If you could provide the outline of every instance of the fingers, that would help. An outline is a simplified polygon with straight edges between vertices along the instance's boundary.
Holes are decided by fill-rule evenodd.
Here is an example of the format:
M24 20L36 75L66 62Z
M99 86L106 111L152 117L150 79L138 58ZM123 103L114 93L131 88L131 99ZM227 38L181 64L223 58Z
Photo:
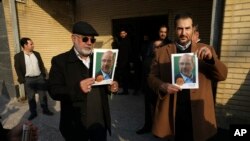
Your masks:
M117 82L115 81L113 81L110 85L110 91L113 92L118 92L119 88L119 86Z
M174 94L182 90L179 86L175 85L169 84L167 88L168 93L170 94Z
M181 88L179 86L170 84L171 83L164 83L160 86L160 90L165 93L170 94L174 94L181 90Z
M201 60L207 59L211 59L212 58L212 54L210 49L206 47L201 47L198 51L198 55L197 53L198 58L203 59Z
M92 85L93 83L94 85L94 80L95 82L94 78L88 78L86 79L85 79L81 81L80 82L80 86L81 90L85 93L89 93L91 91Z

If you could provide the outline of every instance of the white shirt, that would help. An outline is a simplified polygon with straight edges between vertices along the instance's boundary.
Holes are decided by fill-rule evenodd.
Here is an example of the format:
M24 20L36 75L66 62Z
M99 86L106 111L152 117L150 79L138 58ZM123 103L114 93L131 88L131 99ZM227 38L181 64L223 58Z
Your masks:
M82 59L78 51L74 48L74 50L77 56L88 69L89 69L90 65L90 57L87 57L87 59Z
M194 79L195 79L192 73L191 77L188 77L184 75L181 73L181 75L184 79L184 82L187 83L194 83Z
M39 76L41 73L39 66L38 61L35 55L33 54L35 53L31 53L30 55L24 53L25 60L26 72L25 76L33 77L35 76Z
M104 77L104 80L111 79L109 74L106 73L101 70L102 73Z

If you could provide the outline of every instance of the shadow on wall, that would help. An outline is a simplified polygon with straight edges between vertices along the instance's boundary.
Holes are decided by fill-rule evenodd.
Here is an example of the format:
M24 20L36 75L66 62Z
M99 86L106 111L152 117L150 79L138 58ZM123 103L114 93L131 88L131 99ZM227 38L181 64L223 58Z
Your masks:
M74 16L75 11L73 7L74 7L74 2L76 1L66 0L34 0L34 2L38 5L52 17L57 21L66 29L69 31L71 31L71 27L74 21Z
M217 119L218 122L223 128L227 128L228 129L230 124L250 124L250 97L249 93L250 89L250 71L246 74L245 81L241 84L239 88L228 101L225 105L219 104L216 105L218 110L217 113L218 118Z

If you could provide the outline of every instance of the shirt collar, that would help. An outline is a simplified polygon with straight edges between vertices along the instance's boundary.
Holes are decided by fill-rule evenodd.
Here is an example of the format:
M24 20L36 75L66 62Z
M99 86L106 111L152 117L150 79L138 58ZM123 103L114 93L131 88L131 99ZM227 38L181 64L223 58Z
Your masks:
M192 77L188 77L184 75L181 73L180 73L183 78L185 83L190 82L194 83L193 82L193 78L194 80L193 75L192 73L191 76Z
M33 54L32 50L31 52L28 52L24 50L23 49L24 54L29 55Z
M90 65L90 58L88 55L87 59L82 59L79 52L74 48L74 50L76 54L76 55L83 63L88 69Z
M185 46L183 46L179 44L176 42L176 46L181 50L182 50L182 51L187 49L189 46L190 48L191 42L190 40Z
M101 70L101 71L105 79L107 76L110 77L110 74L106 73L105 72Z

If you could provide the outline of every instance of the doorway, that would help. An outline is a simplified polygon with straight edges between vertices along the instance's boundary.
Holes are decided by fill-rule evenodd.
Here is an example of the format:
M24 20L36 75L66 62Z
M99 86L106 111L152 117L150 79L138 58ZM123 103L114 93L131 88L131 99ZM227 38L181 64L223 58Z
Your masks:
M158 15L154 16L136 17L129 18L115 19L112 20L112 34L116 42L118 39L120 30L122 29L126 30L130 39L132 43L132 44L129 55L130 62L129 69L129 76L125 76L129 78L129 82L128 87L135 90L136 91L141 88L142 74L142 61L140 58L140 56L142 52L141 48L143 44L144 40L144 35L147 35L149 41L153 41L159 38L159 33L158 33L160 25L168 25L168 15Z
M120 29L126 29L130 38L134 41L135 45L139 45L140 43L143 39L143 35L148 35L150 40L156 40L158 37L158 31L160 26L164 24L167 25L168 25L168 15L157 15L155 16L136 17L129 18L115 19L112 20L112 33L113 37L118 37Z

